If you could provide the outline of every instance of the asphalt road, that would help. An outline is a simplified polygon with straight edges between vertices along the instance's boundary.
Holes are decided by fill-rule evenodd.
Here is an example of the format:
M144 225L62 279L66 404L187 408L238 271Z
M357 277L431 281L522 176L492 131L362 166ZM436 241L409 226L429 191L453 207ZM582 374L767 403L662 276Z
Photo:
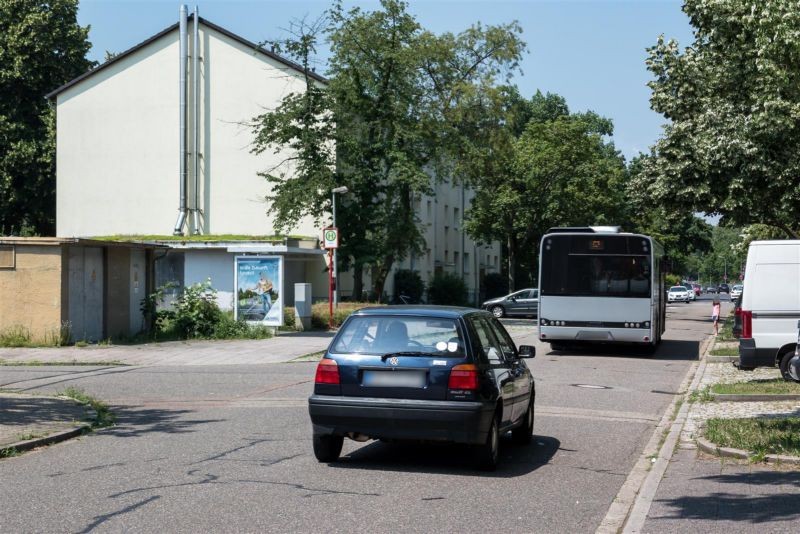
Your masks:
M305 398L311 393L315 363L268 364L255 366L129 367L0 367L0 387L49 394L74 385L113 405L118 425L79 439L0 461L0 532L51 531L288 532L479 531L593 532L598 526L699 351L700 342L711 332L709 301L669 306L667 335L655 357L641 357L630 351L549 352L549 346L538 342L533 321L510 319L508 328L518 343L536 344L538 356L531 363L537 386L535 437L531 446L516 446L504 438L501 448L502 465L491 475L472 470L465 447L444 445L406 445L347 441L341 462L328 465L315 462Z

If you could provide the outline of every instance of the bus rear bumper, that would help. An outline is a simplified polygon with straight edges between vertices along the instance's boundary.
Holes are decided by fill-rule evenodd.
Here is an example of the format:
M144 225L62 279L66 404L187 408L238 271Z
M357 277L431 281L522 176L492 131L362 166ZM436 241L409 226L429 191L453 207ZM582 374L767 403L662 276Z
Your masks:
M621 343L652 344L654 341L650 329L624 328L611 328L562 327L544 326L540 326L539 337L541 341L568 341L583 342L606 343Z

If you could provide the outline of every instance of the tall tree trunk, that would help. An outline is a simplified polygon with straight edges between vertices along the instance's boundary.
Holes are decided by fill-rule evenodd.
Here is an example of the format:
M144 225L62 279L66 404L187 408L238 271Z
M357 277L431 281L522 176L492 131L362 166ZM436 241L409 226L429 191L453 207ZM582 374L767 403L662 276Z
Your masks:
M516 256L516 243L513 236L509 235L508 240L508 281L509 291L512 292L516 290L515 270Z
M355 262L353 265L353 278L354 282L353 289L353 299L356 301L363 301L363 264L359 262Z
M379 301L381 301L385 282L394 262L394 254L390 254L385 256L382 262L373 269L373 289L376 293Z

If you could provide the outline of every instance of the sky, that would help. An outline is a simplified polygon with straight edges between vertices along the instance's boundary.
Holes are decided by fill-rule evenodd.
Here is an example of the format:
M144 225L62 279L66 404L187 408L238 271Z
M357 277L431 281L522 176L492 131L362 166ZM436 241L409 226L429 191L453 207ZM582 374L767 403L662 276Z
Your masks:
M651 78L645 67L646 48L654 45L659 35L676 39L683 47L692 43L692 33L688 19L681 10L681 2L676 0L410 0L409 10L424 28L437 33L461 31L478 22L484 25L507 23L515 20L520 23L528 50L513 81L524 96L531 96L538 90L560 94L565 97L572 111L594 111L614 121L614 144L629 159L641 152L647 152L660 135L663 117L650 109L647 83ZM90 25L91 59L102 62L106 51L122 52L178 21L179 2L170 0L80 0L78 20L82 26ZM250 41L259 42L286 37L290 21L306 17L314 21L332 2L319 0L198 0L188 5L191 12L196 4L202 17ZM344 0L345 7L358 6L366 10L378 7L378 1ZM325 73L322 65L317 71Z

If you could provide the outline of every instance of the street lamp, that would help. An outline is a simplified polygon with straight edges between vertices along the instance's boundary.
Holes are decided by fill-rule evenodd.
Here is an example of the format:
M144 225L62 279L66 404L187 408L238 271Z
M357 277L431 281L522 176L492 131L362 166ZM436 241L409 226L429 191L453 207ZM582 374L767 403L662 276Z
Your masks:
M337 275L337 249L333 249L332 270L334 283L333 300L333 305L335 309L338 305L338 291L339 287ZM334 228L336 228L336 194L346 194L349 190L347 186L341 186L331 189L332 197L332 223Z

